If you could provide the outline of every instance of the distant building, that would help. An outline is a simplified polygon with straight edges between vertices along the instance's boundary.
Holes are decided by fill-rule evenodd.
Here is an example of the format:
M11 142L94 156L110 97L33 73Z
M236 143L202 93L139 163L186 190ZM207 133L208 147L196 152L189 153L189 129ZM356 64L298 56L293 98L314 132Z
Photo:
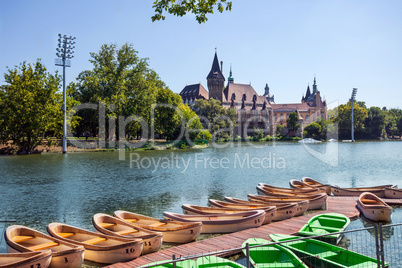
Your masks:
M302 96L301 103L293 103L277 104L271 103L274 113L274 121L275 125L281 125L286 126L286 121L289 116L290 112L297 112L299 118L299 122L303 128L307 125L320 119L327 119L327 106L326 101L322 100L320 93L317 88L316 79L314 76L313 90L312 94L308 85L305 96Z
M194 94L199 94L197 98L203 98L207 99L212 98L220 101L225 108L235 108L237 115L237 122L238 126L236 129L235 134L244 137L251 134L251 131L255 128L264 129L266 133L272 135L274 131L273 120L273 112L268 100L265 96L259 96L251 85L234 83L234 80L231 68L229 74L228 81L225 88L225 78L222 71L223 62L219 63L216 51L210 71L206 78L209 94L207 98L205 93L198 93L194 92ZM197 85L193 85L187 86L180 93L184 103L193 103L197 97L193 94L189 99L190 90L192 93L192 87ZM200 84L197 84L199 89L201 88L205 90Z

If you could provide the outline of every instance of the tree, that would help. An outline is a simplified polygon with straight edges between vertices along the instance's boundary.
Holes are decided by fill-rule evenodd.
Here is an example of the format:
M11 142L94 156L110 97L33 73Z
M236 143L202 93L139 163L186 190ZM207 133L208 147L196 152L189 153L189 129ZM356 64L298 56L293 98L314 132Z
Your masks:
M186 139L188 138L192 141L203 138L201 130L203 129L202 124L199 117L198 116L187 104L179 103L181 104L178 106L180 113L178 114L182 115L183 124L185 128L184 131L184 136Z
M397 126L397 127L399 131L400 139L402 136L402 116L399 116L396 122Z
M62 118L60 98L57 97L57 91L60 86L61 78L57 73L53 75L47 71L46 67L39 60L34 64L28 64L24 62L13 69L8 69L4 77L6 84L0 87L0 108L1 112L0 117L1 141L5 142L12 140L14 145L18 146L20 153L32 153L36 147L41 144L46 132L50 130L58 131L57 118Z
M164 10L165 11L170 14L181 17L190 12L196 15L196 20L200 23L204 23L209 19L205 16L208 14L213 14L215 5L221 14L224 10L230 11L232 7L232 1L222 0L183 0L179 1L175 0L157 0L153 2L153 7L156 15L152 16L152 21L166 20L163 14Z
M378 107L370 107L368 110L368 114L366 119L365 120L365 130L367 134L367 137L373 139L380 137L385 126L385 121L386 117L385 115L385 111Z
M106 111L106 127L111 119L115 120L120 116L128 117L134 115L140 117L150 126L151 105L155 103L158 90L164 89L168 90L155 71L149 68L148 58L138 58L138 52L134 49L132 44L125 44L120 48L113 44L110 45L104 44L98 53L90 53L91 57L90 61L93 65L93 69L84 71L79 74L76 83L70 84L73 91L72 95L82 103L93 103L105 105ZM80 126L81 131L89 130L93 133L99 133L99 111L86 109L79 112L82 119ZM132 121L127 124L125 131L126 136L138 136L142 129L140 123L135 121ZM106 134L113 135L116 133L108 133L106 128Z
M320 138L321 130L321 125L316 122L314 122L308 125L304 128L304 133L305 137L310 138L310 137L315 139L319 139Z
M340 138L350 137L351 133L351 102L338 106L338 114L336 118L334 118L334 122L339 124ZM367 117L367 111L363 101L358 103L354 103L354 126L356 137L361 138L364 136L364 122ZM359 105L363 105L363 107Z
M206 100L198 99L194 104L193 108L196 113L200 118L205 128L206 126L213 136L213 140L218 140L222 139L226 140L233 137L233 131L236 126L236 111L232 108L227 109L222 106L220 101L213 99Z
M291 132L294 134L300 128L300 124L298 124L299 118L296 112L291 112L289 115L288 119L287 117L287 125L289 132Z
M155 128L155 132L169 140L177 138L179 127L180 129L181 118L180 118L177 110L182 101L180 95L174 93L170 90L166 88L162 88L157 91L156 98L155 118L154 120Z

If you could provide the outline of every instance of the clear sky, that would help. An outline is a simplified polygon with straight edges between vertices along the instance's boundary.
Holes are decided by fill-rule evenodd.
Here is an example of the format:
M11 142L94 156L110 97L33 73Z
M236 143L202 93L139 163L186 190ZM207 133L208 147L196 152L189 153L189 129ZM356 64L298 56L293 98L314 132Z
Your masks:
M186 84L200 83L207 89L206 77L211 67L216 46L219 60L224 62L223 73L227 79L231 63L234 77L236 83L251 84L258 93L263 94L266 82L275 96L276 103L298 103L316 74L318 87L328 103L345 103L350 97L352 88L358 87L357 100L365 101L367 105L392 108L402 108L402 1L398 0L251 0L234 0L231 12L213 14L205 24L198 24L192 14L179 18L168 15L165 21L151 22L153 0L72 0L68 1L50 0L37 1L19 0L0 0L0 84L4 84L4 74L7 66L12 67L24 61L33 62L40 57L51 73L62 68L54 66L58 33L76 36L76 49L71 68L67 68L66 81L73 81L81 71L91 69L89 52L97 52L102 44L113 43L119 46L127 42L132 43L141 57L147 57L151 66L174 92L180 92Z

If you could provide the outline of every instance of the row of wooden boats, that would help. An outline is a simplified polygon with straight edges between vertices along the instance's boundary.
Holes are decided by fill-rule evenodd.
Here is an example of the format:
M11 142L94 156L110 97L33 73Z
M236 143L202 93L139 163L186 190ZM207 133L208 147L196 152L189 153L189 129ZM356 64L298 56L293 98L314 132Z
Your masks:
M327 184L324 184L320 182L308 177L304 177L301 181L295 180L290 180L289 184L292 188L296 189L309 190L315 189L324 190L329 195L333 194L335 196L353 196L358 197L365 192L369 192L374 194L381 198L402 199L402 189L397 188L397 185L387 184L389 185L382 185L367 187L348 188L344 188Z

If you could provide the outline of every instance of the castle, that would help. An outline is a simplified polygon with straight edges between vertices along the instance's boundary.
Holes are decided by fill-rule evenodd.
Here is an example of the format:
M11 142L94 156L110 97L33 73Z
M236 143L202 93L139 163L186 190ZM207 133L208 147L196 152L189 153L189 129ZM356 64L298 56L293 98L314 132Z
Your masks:
M186 86L180 93L183 101L191 106L194 104L196 99L208 99L212 98L220 101L223 107L236 109L237 117L237 127L234 134L244 137L251 135L255 128L264 129L266 135L273 135L277 124L286 125L286 120L293 111L297 112L302 126L318 120L320 118L326 118L326 102L321 100L320 92L317 89L316 80L314 77L313 94L308 86L306 95L302 97L302 102L294 104L276 104L274 101L274 96L270 94L268 85L266 83L264 95L260 96L250 84L245 84L235 83L233 77L231 67L227 83L225 84L226 80L222 72L223 61L219 63L216 50L211 69L206 78L207 82L208 91L199 83Z

